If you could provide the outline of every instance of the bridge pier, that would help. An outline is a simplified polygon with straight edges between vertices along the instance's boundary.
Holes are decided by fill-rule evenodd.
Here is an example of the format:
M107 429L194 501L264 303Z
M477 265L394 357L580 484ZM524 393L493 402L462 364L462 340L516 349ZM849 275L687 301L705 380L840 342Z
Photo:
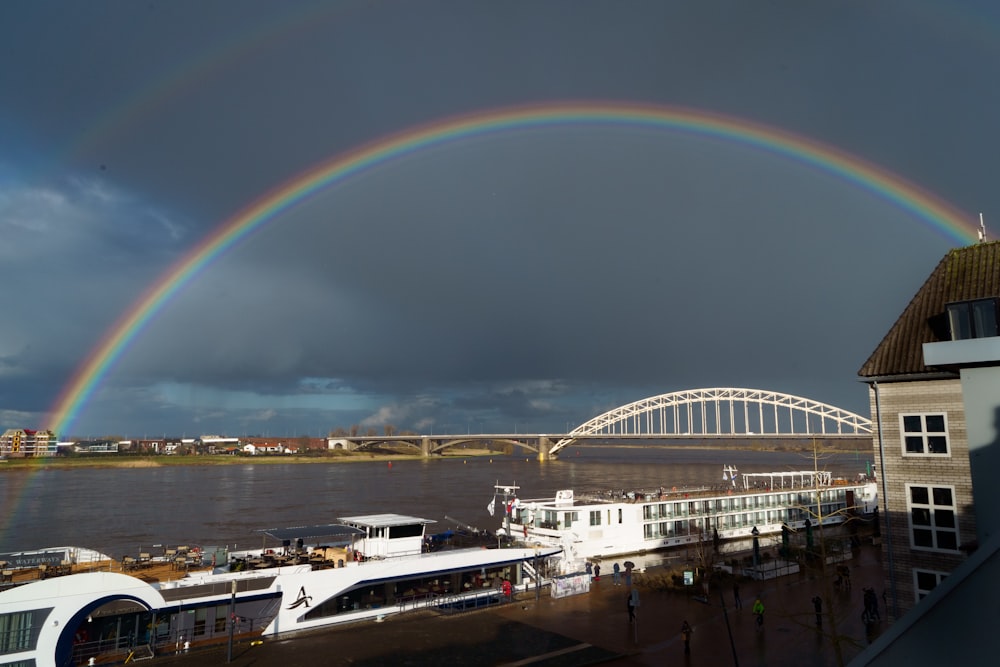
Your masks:
M538 442L538 461L546 461L555 459L558 456L550 451L553 445L551 439L546 436L540 436Z
M429 458L431 451L431 439L426 435L421 437L420 445L421 453L424 458Z

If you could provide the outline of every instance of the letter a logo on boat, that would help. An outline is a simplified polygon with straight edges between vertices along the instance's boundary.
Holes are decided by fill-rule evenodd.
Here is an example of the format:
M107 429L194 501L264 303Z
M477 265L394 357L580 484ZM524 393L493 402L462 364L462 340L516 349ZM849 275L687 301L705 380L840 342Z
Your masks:
M287 607L289 610L297 608L301 606L310 607L309 602L313 597L305 594L304 586L301 587L296 601Z

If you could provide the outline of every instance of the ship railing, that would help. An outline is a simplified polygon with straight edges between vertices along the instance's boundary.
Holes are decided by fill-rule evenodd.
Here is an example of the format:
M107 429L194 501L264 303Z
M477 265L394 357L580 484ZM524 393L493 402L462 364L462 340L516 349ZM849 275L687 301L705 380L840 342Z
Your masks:
M110 638L76 642L73 647L73 664L87 664L91 658L105 660L115 656L124 659L135 647L134 638L128 635L122 635Z
M503 596L499 589L492 588L456 593L434 593L418 594L397 598L396 606L400 612L435 607L445 609L449 611L464 611L484 608L496 604L501 601Z

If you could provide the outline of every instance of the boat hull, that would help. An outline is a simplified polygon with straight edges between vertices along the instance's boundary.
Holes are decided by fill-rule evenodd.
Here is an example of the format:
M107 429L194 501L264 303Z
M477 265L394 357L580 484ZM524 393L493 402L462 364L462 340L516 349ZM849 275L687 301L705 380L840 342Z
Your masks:
M559 492L554 498L506 502L507 513L498 532L528 545L563 548L564 569L578 567L581 561L594 560L707 543L713 543L720 553L740 551L749 547L754 534L759 538L789 533L807 534L815 528L840 525L854 519L871 517L877 506L877 486L868 479L854 483L839 482L813 488L750 488L661 490L651 493L610 493L581 499L568 490Z
M237 572L195 573L172 581L151 583L124 573L103 571L67 575L11 587L0 593L0 615L12 614L32 629L25 635L23 650L7 653L4 660L32 661L39 666L86 663L90 657L124 659L139 647L154 652L168 646L173 651L201 642L224 641L230 631L229 619L233 619L232 632L239 636L275 636L396 614L424 607L456 604L468 599L499 599L500 581L509 576L516 584L523 581L523 569L536 559L556 555L557 549L506 548L502 549L465 549L347 563L343 567L316 569L307 564ZM116 639L109 644L105 638L114 630ZM432 582L442 585L433 591Z

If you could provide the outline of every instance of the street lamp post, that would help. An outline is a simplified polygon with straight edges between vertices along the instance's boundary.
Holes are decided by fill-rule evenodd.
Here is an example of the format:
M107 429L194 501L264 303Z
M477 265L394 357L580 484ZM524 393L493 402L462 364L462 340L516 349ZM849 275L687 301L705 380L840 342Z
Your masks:
M534 548L534 575L535 581L535 595L536 603L540 598L540 584L539 580L540 578L538 558L539 551L537 543Z
M229 627L228 640L227 663L232 662L233 646L234 632L236 620L235 609L235 601L237 589L237 581L233 580L231 583L231 597L229 609Z

